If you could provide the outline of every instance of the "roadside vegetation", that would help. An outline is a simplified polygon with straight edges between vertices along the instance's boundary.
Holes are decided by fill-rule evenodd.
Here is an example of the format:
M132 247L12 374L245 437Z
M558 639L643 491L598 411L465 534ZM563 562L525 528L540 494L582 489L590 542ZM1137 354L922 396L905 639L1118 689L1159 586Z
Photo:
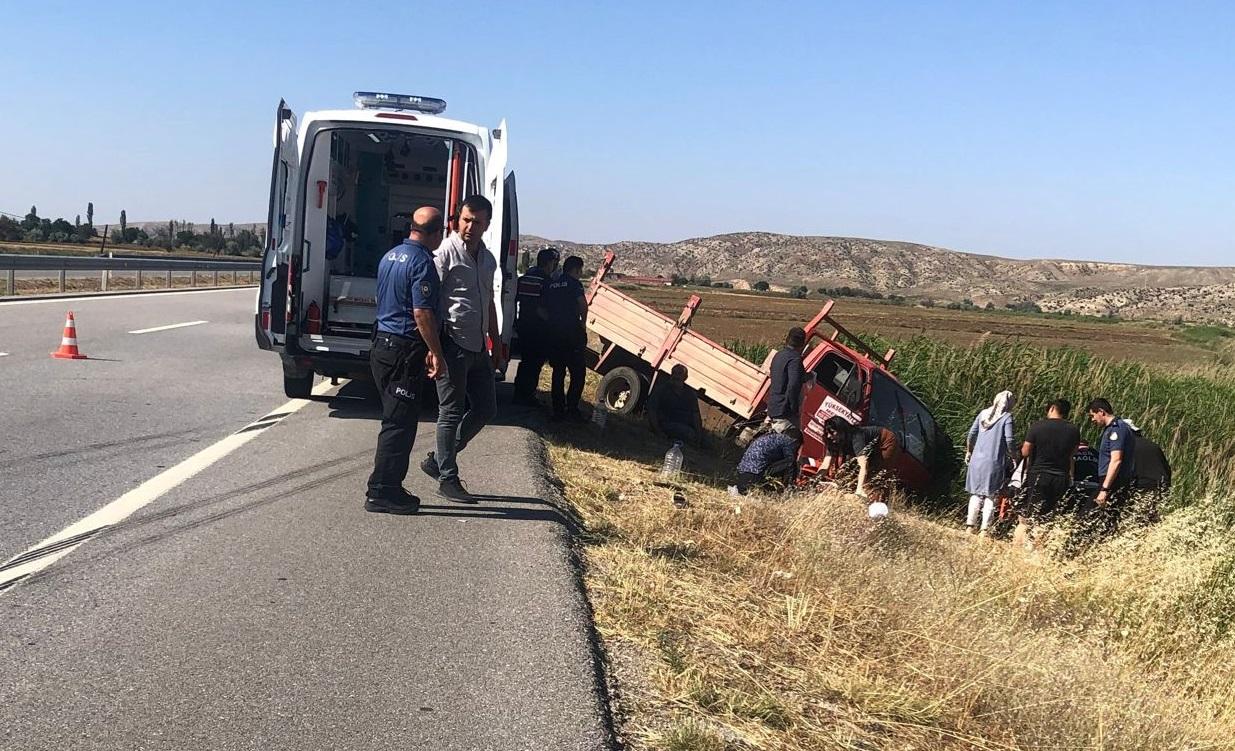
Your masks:
M128 225L126 214L122 209L119 223L110 229L107 241L111 247L125 246L142 249L260 257L264 242L264 231L237 230L234 224L221 225L212 220L201 232L193 222L173 221L146 229ZM86 222L78 214L72 223L63 218L51 219L39 216L36 205L22 219L0 214L0 243L31 244L35 253L41 244L101 247L105 225L101 230L93 222L93 204L88 204Z
M603 433L592 426L558 428L547 436L566 497L584 521L585 577L610 669L619 729L628 748L713 751L723 749L1191 749L1235 747L1235 709L1229 698L1235 675L1235 506L1230 490L1235 452L1235 380L1225 371L1200 368L1172 371L1135 362L1117 363L1073 350L985 340L964 347L920 338L899 343L893 371L927 402L957 445L974 413L1004 387L1017 393L1018 434L1059 394L1078 403L1102 394L1164 446L1177 471L1170 513L1156 526L1134 531L1069 560L1053 554L1066 535L1052 536L1045 551L1031 554L1003 543L974 540L960 532L960 502L912 507L897 502L889 519L872 524L856 497L833 491L733 498L725 493L737 452L720 444L687 454L686 508L679 508L656 476L664 447L649 439L643 423L612 418ZM761 363L770 343L730 341L727 345Z

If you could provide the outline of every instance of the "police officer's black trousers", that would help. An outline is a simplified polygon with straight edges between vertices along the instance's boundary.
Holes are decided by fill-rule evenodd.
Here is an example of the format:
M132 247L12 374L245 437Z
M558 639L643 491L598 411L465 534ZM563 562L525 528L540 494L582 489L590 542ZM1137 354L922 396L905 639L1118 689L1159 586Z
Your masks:
M577 411L583 390L586 370L586 361L584 348L570 344L559 344L554 350L550 359L552 367L551 386L552 409L554 414L558 415ZM564 384L568 373L570 380L569 388Z
M526 401L534 398L542 369L548 358L548 354L543 335L535 333L527 329L519 330L520 363L516 373L514 384L514 397L516 401Z
M427 347L418 337L410 338L379 332L374 339L370 355L371 371L382 402L382 416L373 469L368 481L367 497L399 501L403 496L402 484L407 474L419 416L419 403L424 376Z

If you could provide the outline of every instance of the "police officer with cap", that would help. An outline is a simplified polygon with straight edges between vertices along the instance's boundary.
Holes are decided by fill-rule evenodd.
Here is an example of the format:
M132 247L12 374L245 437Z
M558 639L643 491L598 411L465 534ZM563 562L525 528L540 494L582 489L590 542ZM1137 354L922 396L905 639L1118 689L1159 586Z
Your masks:
M368 481L365 510L378 513L413 514L419 509L420 500L404 489L402 484L407 474L419 416L419 401L424 378L436 379L445 367L439 333L438 306L440 280L432 252L443 240L443 216L437 208L423 206L413 214L409 237L385 255L379 265L377 279L377 320L370 360L371 371L382 402L382 416L373 469Z
M549 246L538 251L535 266L518 278L516 295L517 312L515 325L520 347L520 363L515 377L513 403L535 405L535 394L541 371L549 356L550 345L546 328L548 323L542 303L546 287L552 280L558 266L560 255L556 248Z

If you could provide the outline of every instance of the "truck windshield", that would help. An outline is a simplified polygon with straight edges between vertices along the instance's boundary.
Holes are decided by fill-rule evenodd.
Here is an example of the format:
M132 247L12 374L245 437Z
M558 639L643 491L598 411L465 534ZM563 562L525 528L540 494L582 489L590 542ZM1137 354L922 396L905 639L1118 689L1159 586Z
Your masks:
M906 452L928 467L934 454L936 435L935 421L926 407L902 386L882 372L877 370L873 373L871 405L868 418L868 423L888 428L894 432Z

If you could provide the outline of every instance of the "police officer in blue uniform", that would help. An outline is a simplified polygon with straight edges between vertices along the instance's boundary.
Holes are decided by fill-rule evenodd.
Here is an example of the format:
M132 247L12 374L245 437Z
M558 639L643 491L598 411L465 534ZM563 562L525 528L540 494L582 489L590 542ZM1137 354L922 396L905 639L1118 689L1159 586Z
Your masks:
M419 509L420 500L401 486L407 474L419 416L419 401L424 378L436 379L444 366L438 316L439 277L432 252L443 240L443 219L440 210L423 206L414 213L409 238L388 252L379 263L377 282L377 322L370 357L371 371L382 402L382 417L373 470L368 481L365 510L378 513L413 514Z
M1127 505L1134 490L1134 481L1136 477L1135 456L1136 435L1127 422L1116 416L1110 402L1103 398L1094 398L1087 407L1091 421L1102 431L1098 454L1098 481L1101 487L1087 510L1088 522L1097 536L1106 536L1117 531L1122 513Z
M588 306L580 278L583 270L583 259L578 256L570 256L563 262L561 274L546 286L541 300L548 329L548 354L552 370L551 387L552 419L581 422L585 420L578 408L583 389L586 370L586 350L587 342L586 325ZM564 384L568 373L570 378L569 390Z
M560 258L559 250L547 246L538 252L535 266L518 278L516 299L517 309L515 326L520 352L520 363L515 377L513 403L531 406L535 404L535 394L541 371L548 358L548 332L542 300L545 289L552 280Z

